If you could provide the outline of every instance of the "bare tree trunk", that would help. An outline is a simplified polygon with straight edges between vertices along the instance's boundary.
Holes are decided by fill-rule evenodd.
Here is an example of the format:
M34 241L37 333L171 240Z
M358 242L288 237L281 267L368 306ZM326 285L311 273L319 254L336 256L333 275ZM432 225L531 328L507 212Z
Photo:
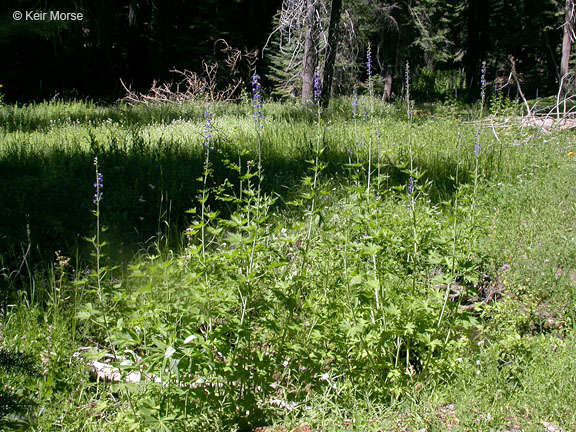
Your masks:
M392 97L392 75L388 69L384 78L384 87L382 96L382 100L385 101L390 101Z
M328 44L326 58L324 63L323 80L321 100L322 107L327 107L331 96L332 85L334 73L334 67L339 40L339 33L338 28L340 21L342 4L342 0L332 0L330 21L328 35Z
M569 73L569 63L572 45L572 40L574 32L573 21L574 23L574 0L566 0L565 11L565 22L563 31L562 54L560 66L560 73L559 80L562 85L561 91L563 95L567 92L564 83L565 82L564 77Z
M318 61L318 48L317 31L316 18L318 5L316 0L307 0L306 29L306 33L304 47L302 78L302 90L301 101L303 105L306 105L314 99L314 74Z

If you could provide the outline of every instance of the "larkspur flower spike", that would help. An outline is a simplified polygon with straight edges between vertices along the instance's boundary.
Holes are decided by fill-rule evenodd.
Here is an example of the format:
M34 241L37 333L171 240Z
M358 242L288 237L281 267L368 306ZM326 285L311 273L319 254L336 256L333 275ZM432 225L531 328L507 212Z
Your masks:
M482 61L481 74L481 98L483 103L485 99L485 98L487 82L486 79L486 75L487 71L486 66L486 61Z
M95 191L93 201L94 204L98 204L102 199L103 195L102 188L103 190L103 175L99 170L98 160L95 156L94 162L96 177L96 183L93 184Z
M352 113L354 117L356 117L358 110L358 99L357 86L355 85L353 89L352 98Z
M264 117L262 113L262 97L260 80L261 78L258 74L254 74L251 81L252 85L252 99L253 115L254 121L256 126L263 127L261 121Z
M317 70L314 73L313 81L314 93L313 98L314 96L314 103L318 103L320 99L321 95L321 89L322 91L321 84L319 74Z
M481 150L481 146L479 140L480 133L480 129L479 128L476 132L475 136L474 149L475 155L477 156L480 154Z
M371 99L373 97L374 91L372 75L372 63L371 46L369 45L367 49L366 60L367 75L368 79L367 86L368 84L368 91ZM371 111L372 113L374 108L373 105L373 101L371 101ZM366 114L365 118L369 117Z
M410 99L410 65L408 61L406 62L405 71L405 90L406 100L408 108L408 114L410 118L413 113L411 108L413 107L412 106Z
M369 83L372 75L372 65L371 48L369 44L367 51L366 58L366 64Z
M214 149L213 144L213 140L212 133L213 129L212 120L212 112L209 106L204 113L205 124L204 131L204 146L212 150Z
M408 195L412 195L412 194L414 190L414 178L411 176L410 176L408 184Z
M409 62L406 62L405 73L405 82L407 90L408 95L409 94L410 76L410 66Z

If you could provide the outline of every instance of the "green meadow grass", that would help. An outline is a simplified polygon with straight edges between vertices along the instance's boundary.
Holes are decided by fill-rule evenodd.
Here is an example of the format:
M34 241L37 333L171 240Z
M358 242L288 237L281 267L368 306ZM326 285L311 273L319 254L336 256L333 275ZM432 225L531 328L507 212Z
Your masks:
M250 104L212 104L211 151L206 148L205 104L100 107L86 102L55 102L24 106L0 105L0 199L5 209L0 215L0 253L4 299L0 341L3 373L0 406L4 427L46 430L250 430L259 426L309 427L313 430L544 430L546 422L571 431L575 426L576 403L568 396L574 387L575 233L576 192L570 181L575 170L574 132L522 129L511 121L494 128L471 111L419 110L409 119L401 107L360 100L359 115L353 117L348 99L338 99L322 114L290 104L265 103L263 128L255 127ZM87 362L109 358L125 375L139 370L147 378L139 384L100 382L90 379ZM95 156L103 179L103 196L98 209L94 206ZM28 369L13 361L24 352L37 367Z

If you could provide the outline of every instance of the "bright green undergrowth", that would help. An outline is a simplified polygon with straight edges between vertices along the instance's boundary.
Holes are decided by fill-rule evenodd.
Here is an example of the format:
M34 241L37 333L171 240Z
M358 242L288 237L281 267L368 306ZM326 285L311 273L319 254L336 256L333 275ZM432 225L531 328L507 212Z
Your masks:
M0 404L6 426L47 430L246 430L265 425L308 426L315 430L541 430L544 421L571 430L576 404L567 396L574 384L575 236L573 230L576 194L568 180L574 171L572 131L545 133L512 125L492 128L489 123L418 113L407 118L400 107L361 104L370 115L353 117L344 98L323 114L277 103L265 105L263 127L255 126L250 108L240 104L212 105L212 134L206 135L205 105L109 108L60 102L24 107L1 106L2 201L7 203L3 279L8 293L1 331L3 382ZM123 378L140 372L140 384L101 382L90 378L88 362L97 360L118 367ZM92 202L95 167L104 176L103 199ZM33 262L60 250L55 262Z

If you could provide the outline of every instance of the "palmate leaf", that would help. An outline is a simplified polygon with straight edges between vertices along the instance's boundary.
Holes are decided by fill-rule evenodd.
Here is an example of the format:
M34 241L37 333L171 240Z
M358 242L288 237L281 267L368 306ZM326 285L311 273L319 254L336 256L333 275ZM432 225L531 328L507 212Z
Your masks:
M423 343L433 351L438 347L442 347L442 343L439 339L435 338L433 339L431 335L435 334L434 333L432 329L429 329L429 331L424 333L420 333L417 335L417 339Z
M161 432L171 432L172 430L171 424L177 421L179 417L173 414L162 416L159 411L160 411L160 407L154 405L151 403L147 406L141 406L139 410L139 414L142 419L142 425L147 429L152 431Z
M250 237L243 236L241 233L229 233L226 237L226 242L233 246L239 246L243 244L247 244L250 243Z
M362 279L363 279L361 275L356 275L352 277L349 283L350 286L353 286L362 284Z
M362 244L360 252L363 256L372 256L378 253L382 248L382 247L373 243L368 243L366 244Z
M91 302L81 306L80 307L78 312L75 317L81 320L88 320L94 318L98 318L101 314L101 312L97 309L95 309Z
M416 325L415 324L411 322L408 322L404 324L404 335L411 335L413 334L415 329L416 329Z

